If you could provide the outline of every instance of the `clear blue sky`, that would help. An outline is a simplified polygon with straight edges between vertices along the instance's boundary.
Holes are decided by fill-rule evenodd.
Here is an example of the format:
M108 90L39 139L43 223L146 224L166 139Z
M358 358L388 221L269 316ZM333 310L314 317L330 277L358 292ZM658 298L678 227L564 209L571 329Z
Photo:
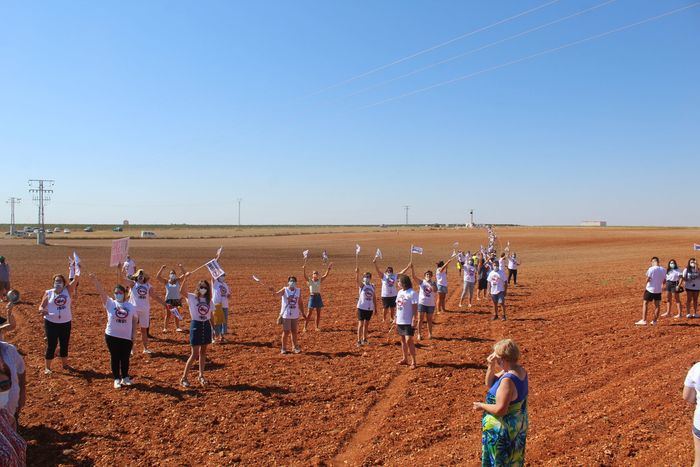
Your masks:
M47 223L110 223L128 219L135 223L235 223L237 197L243 197L243 223L402 223L402 205L411 204L410 222L459 222L474 207L479 221L533 224L573 224L585 219L607 219L611 224L699 225L700 203L697 199L700 150L700 6L613 35L377 106L368 105L638 21L689 4L694 0L618 0L596 10L400 80L348 97L357 91L443 59L463 53L604 2L600 0L562 0L537 11L325 92L315 92L384 64L548 2L544 0L462 1L264 1L0 2L0 156L4 170L0 196L25 198L16 215L22 224L37 219L25 182L28 178L55 178L55 193L47 211Z

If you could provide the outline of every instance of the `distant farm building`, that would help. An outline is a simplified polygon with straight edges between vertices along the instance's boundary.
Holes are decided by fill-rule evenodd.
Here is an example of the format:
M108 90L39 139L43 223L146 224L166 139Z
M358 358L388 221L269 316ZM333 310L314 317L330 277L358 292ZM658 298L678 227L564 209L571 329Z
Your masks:
M604 227L608 226L606 221L596 220L589 220L581 222L580 226L591 227Z

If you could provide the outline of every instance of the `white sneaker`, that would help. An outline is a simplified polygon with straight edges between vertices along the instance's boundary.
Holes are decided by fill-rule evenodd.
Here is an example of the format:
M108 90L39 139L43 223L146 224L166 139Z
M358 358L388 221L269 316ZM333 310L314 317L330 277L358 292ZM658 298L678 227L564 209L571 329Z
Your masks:
M51 370L47 368L44 369L44 374L47 375L52 373L52 370Z
M656 325L657 323L657 321L656 320L652 320L651 323L651 325Z
M122 384L120 379L115 379L114 382L114 388L116 389L120 389L122 385Z
M122 379L121 382L122 385L130 386L134 383L133 382L130 378L131 377L126 377Z
M150 355L154 353L152 351L148 349L144 349L143 352L144 354L148 354Z
M299 347L295 347L293 351L294 354L298 354L302 352L301 348Z
M645 320L640 320L636 322L635 325L647 325L647 321Z

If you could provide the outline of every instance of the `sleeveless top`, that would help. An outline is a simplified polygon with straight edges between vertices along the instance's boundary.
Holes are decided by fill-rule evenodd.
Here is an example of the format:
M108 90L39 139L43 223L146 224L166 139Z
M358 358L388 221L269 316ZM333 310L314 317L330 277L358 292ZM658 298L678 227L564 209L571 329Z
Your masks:
M514 384L516 388L518 395L516 399L508 403L513 404L521 401L525 399L528 395L528 374L526 373L525 379L521 380L516 374L506 372L499 379L497 379L487 393L495 398L499 387L501 383L504 379L510 379Z
M181 298L180 291L180 286L179 281L173 284L168 281L165 286L166 288L166 295L165 300L176 300Z
M320 279L315 281L311 279L308 282L310 294L319 294L320 292L321 285L321 281Z

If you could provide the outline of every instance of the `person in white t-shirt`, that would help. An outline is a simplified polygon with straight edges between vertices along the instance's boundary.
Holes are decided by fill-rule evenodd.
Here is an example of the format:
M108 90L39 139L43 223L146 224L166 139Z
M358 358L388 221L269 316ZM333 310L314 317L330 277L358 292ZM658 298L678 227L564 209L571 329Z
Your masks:
M382 321L384 323L387 319L387 314L389 314L390 321L393 322L396 308L397 284L398 276L395 274L392 266L387 266L384 272L381 271L377 262L378 257L374 257L373 263L378 275L381 279L382 284L381 289L381 296L383 308Z
M411 263L411 277L418 284L419 290L418 312L417 327L416 325L417 334L417 340L421 340L421 332L422 322L427 321L428 339L432 339L433 317L436 304L437 284L433 277L433 272L429 270L425 271L423 280L416 276L413 265Z
M126 288L121 285L116 285L114 289L114 298L109 297L94 273L87 274L93 282L101 298L104 308L107 313L107 322L105 332L105 340L110 354L111 368L114 380L114 388L118 389L124 386L129 386L133 384L129 374L130 357L133 344L133 329L137 324L137 315L132 304L126 301Z
M138 269L134 275L128 277L130 284L129 296L128 300L133 306L138 315L139 325L142 341L144 354L152 354L152 352L148 347L149 343L150 317L150 299L153 299L164 307L168 306L165 301L155 294L154 289L149 282L149 277L142 269Z
M281 341L281 354L285 354L289 353L287 342L291 336L292 352L296 354L301 353L301 349L298 343L298 322L301 316L306 320L308 316L304 311L301 295L301 290L298 286L296 276L289 276L287 286L275 292L271 286L269 289L275 295L281 297L281 307L278 319L278 324L282 324L283 330Z
M415 328L413 325L417 314L417 309L419 298L419 294L414 291L412 287L411 279L405 275L401 275L398 282L400 290L397 295L397 307L395 323L397 329L397 333L401 339L402 355L402 359L397 363L400 365L408 365L410 362L410 368L414 369L417 365L415 346L413 339Z
M477 278L477 270L473 258L469 258L466 264L464 264L462 268L463 276L463 289L460 298L459 307L463 307L463 301L465 296L468 295L468 307L471 308L472 304L474 290Z
M448 270L447 267L454 258L454 257L447 260L446 262L440 261L436 263L436 269L435 274L438 291L437 290L436 306L436 310L438 314L445 311L446 296L448 292L448 279L447 274Z
M53 276L53 288L45 291L39 310L43 316L47 347L45 355L45 366L44 373L49 375L52 371L50 367L55 356L55 352L58 344L60 350L59 354L64 369L70 369L68 362L68 352L72 323L72 298L75 286L79 281L80 276L75 276L72 282L66 282L64 275L58 274Z
M685 287L686 297L686 317L691 318L698 318L698 297L700 293L700 269L698 266L695 258L691 258L688 263L682 274L680 285Z
M651 265L646 273L646 285L643 297L642 318L634 324L639 325L647 325L647 320L648 302L654 301L654 317L651 322L652 326L656 324L659 316L663 287L666 280L666 271L663 267L659 266L659 258L654 256L651 260Z
M700 362L693 365L687 374L684 382L683 399L690 404L695 405L693 421L691 430L694 444L694 467L700 467L700 399L698 396L700 393Z
M490 292L494 307L494 312L493 321L498 319L499 304L501 306L502 310L501 320L506 320L506 307L505 300L507 288L507 278L505 272L499 268L499 264L498 261L493 261L491 267L491 271L488 275L487 280L490 286Z
M521 264L517 257L517 255L514 251L508 258L507 262L508 276L508 284L510 284L512 278L514 282L514 286L517 287L517 278L518 268Z
M180 287L181 280L184 278L185 271L183 266L179 263L180 275L178 275L174 269L169 270L168 278L161 277L166 265L162 265L157 274L156 278L165 288L165 301L166 305L165 312L163 332L167 332L171 313L175 322L176 332L183 332L180 326L179 311L182 307Z
M133 276L136 271L136 264L134 260L128 255L127 255L123 264L119 265L118 266L124 276L128 281L130 276Z
M368 325L376 308L376 290L374 284L371 283L371 272L365 272L360 281L359 273L359 269L355 267L356 282L359 292L357 307L358 324L357 327L357 347L368 344Z
M677 313L674 318L680 318L682 315L682 307L679 289L682 273L675 259L671 259L668 264L668 267L666 271L666 278L664 290L666 291L666 312L660 316L665 317L670 315L672 305L675 299Z

